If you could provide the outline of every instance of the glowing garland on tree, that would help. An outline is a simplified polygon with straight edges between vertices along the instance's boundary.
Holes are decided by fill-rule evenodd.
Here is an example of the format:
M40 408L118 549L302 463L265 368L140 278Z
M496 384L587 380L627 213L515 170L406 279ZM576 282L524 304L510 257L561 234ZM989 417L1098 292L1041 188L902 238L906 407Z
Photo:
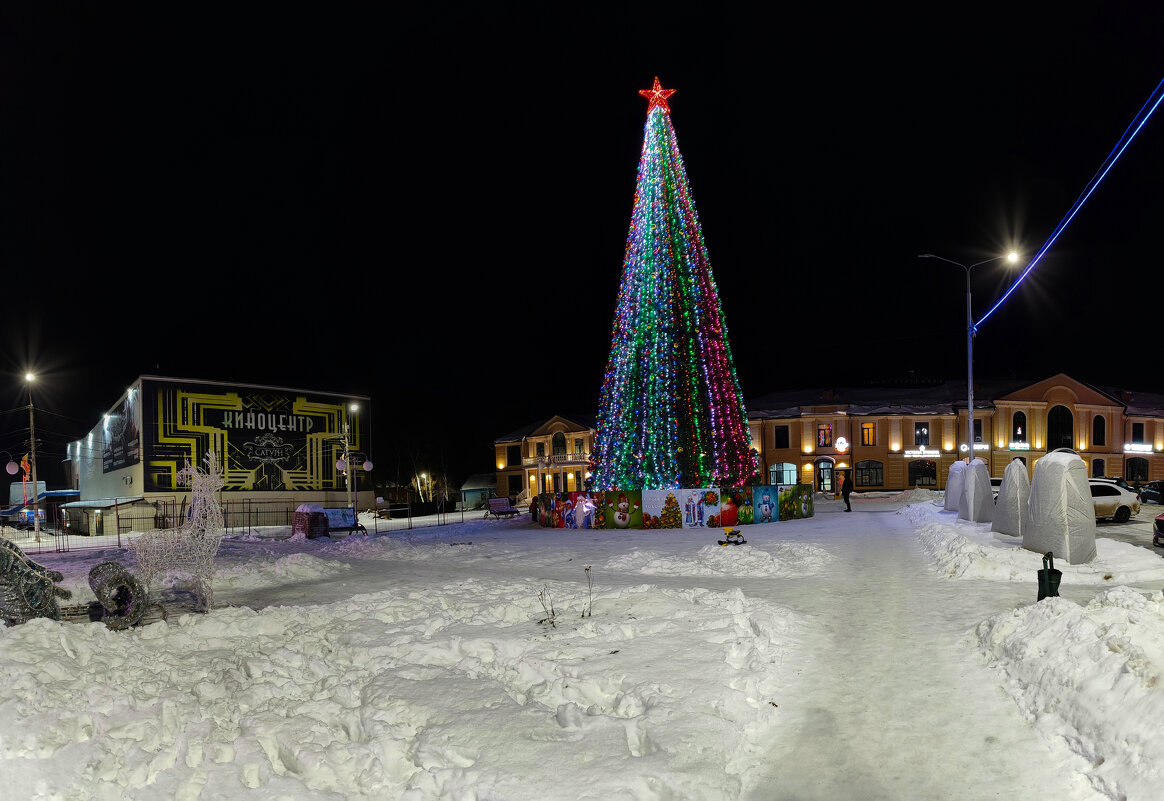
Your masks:
M710 261L666 101L676 90L664 90L656 77L653 88L639 93L650 100L612 333L611 348L601 393L596 431L594 485L598 489L649 489L733 485L746 481L756 472L746 415Z

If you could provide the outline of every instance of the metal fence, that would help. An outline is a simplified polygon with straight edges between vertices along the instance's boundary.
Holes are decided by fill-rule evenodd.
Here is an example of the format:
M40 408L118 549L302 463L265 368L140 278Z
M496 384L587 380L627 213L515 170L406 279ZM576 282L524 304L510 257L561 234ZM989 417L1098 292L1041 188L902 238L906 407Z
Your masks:
M0 535L12 541L28 554L63 552L76 550L125 547L136 535L151 529L176 527L182 523L187 508L161 500L152 508L124 508L107 515L103 534L89 536L67 529L45 525L38 534L30 528L0 521ZM378 509L373 513L361 513L359 519L369 535L460 523L482 517L484 510L448 510L430 505L395 504ZM294 511L281 502L244 501L228 501L222 504L227 536L259 535L275 539L291 537Z

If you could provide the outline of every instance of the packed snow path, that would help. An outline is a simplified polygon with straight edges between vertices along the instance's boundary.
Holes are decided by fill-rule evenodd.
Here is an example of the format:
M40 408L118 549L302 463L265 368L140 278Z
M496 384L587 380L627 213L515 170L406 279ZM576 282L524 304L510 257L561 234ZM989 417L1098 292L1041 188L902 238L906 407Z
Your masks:
M469 522L397 535L326 540L287 539L288 530L225 540L217 561L214 610L115 633L100 624L35 620L0 632L0 773L8 798L114 801L380 801L485 801L749 801L1011 799L1048 796L1065 801L1156 800L1164 754L1155 728L1164 711L1164 561L1152 549L1103 539L1095 564L1063 566L1062 598L1035 604L1040 556L916 497L855 500L853 514L820 500L815 518L747 527L744 547L718 547L721 530L579 531L541 529L527 519ZM125 555L98 549L43 556L82 602L92 564ZM553 597L557 625L547 624L543 593ZM180 583L166 591L175 602L191 595Z
M1087 766L1063 745L1050 742L1025 720L997 674L984 665L970 637L974 625L992 614L1036 600L1037 581L1019 585L992 581L997 603L985 609L982 600L992 595L939 575L912 533L892 511L861 512L856 504L853 514L822 513L837 524L805 531L806 540L828 547L835 555L829 574L779 582L768 597L811 616L805 642L781 707L788 717L763 771L767 778L756 786L750 798L807 801L811 799L939 799L1098 798L1079 771Z

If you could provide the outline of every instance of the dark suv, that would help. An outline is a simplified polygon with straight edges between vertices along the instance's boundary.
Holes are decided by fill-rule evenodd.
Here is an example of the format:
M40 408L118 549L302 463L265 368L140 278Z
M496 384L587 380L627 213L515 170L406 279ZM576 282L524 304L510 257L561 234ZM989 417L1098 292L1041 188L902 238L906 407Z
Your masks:
M1159 504L1164 503L1164 481L1156 480L1148 482L1141 487L1140 492L1140 498L1143 503L1155 503Z

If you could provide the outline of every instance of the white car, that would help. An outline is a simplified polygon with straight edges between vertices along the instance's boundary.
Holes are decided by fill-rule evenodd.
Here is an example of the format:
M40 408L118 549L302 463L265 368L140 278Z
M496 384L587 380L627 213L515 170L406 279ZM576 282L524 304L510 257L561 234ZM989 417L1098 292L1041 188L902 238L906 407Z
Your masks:
M991 477L990 480L992 492L995 502L997 502L997 499L1003 479L999 477Z
M1089 483L1094 505L1096 520L1109 518L1118 523L1127 522L1130 517L1138 515L1140 511L1140 501L1137 495L1109 481L1097 480L1090 480Z

